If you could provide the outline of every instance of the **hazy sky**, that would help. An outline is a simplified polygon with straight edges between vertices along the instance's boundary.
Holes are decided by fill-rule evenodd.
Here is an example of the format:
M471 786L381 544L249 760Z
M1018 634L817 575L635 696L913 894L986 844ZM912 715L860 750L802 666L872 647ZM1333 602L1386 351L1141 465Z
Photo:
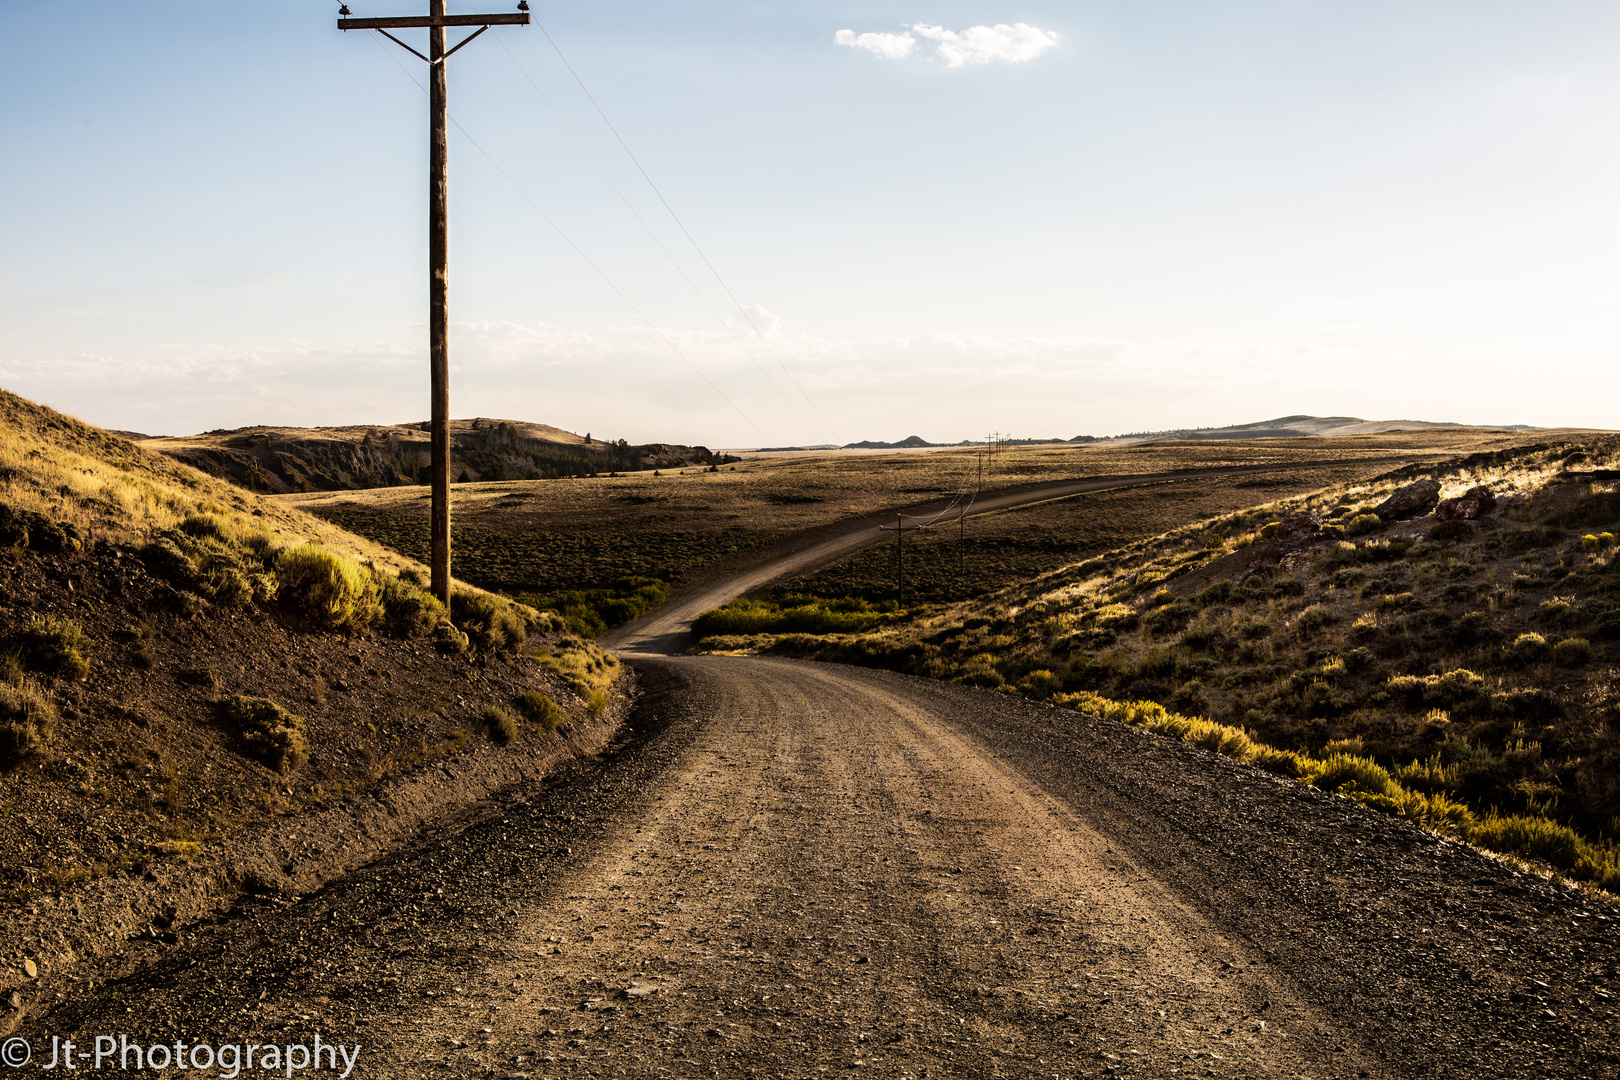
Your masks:
M534 11L797 382L783 375L582 93L539 25L488 34L450 60L451 114L489 156L451 132L453 414L528 418L602 436L734 446L900 437L1057 436L1250 421L1292 412L1620 428L1620 6L1594 2L962 2L931 0L834 4L533 0ZM172 0L149 6L86 0L73 5L0 3L0 163L0 384L104 426L174 434L257 423L388 422L426 417L426 130L425 63L370 34L335 30L336 2ZM542 91L724 322L711 313L539 95ZM426 0L349 0L355 15L418 13ZM557 233L542 212L647 316L656 332Z

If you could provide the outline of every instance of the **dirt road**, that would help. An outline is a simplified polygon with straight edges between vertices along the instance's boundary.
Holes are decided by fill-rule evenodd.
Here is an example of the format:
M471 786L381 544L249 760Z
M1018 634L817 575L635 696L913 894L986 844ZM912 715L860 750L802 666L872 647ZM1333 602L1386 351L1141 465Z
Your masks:
M484 808L406 851L299 901L251 903L216 925L190 928L158 963L74 995L21 1032L39 1044L53 1034L129 1033L149 1041L330 1041L363 1047L355 1075L370 1077L815 1077L869 1073L886 1077L1271 1076L1597 1077L1617 1075L1612 996L1620 991L1614 910L1336 798L1135 730L995 694L883 673L765 659L697 657L637 660L646 693L628 742L598 766Z
M878 527L894 523L892 513L881 521L870 519L818 531L817 537L794 550L773 553L757 565L705 584L600 639L603 646L627 652L669 654L685 650L692 622L703 612L714 609L769 582L820 567L865 548L892 541L892 534ZM940 500L904 508L905 527L932 522L944 523L1094 492L1207 479L1242 474L1286 471L1290 465L1262 464L1195 469L1151 474L1069 479L981 493L965 504ZM1384 464L1411 459L1382 455L1345 463Z

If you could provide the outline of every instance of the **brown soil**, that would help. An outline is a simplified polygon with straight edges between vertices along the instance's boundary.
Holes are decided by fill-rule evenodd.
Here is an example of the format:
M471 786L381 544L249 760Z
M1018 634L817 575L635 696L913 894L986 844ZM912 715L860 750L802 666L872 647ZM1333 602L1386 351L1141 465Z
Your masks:
M0 550L0 654L16 648L20 633L40 616L72 619L88 637L89 674L84 682L34 675L61 713L48 749L0 773L0 1003L17 990L23 1005L54 993L87 962L121 953L132 939L159 937L248 893L300 894L391 849L426 823L510 783L542 776L562 760L594 751L616 726L617 710L595 719L568 686L522 654L443 656L422 640L353 637L304 629L277 610L213 608L148 573L134 549L100 542L87 551L56 555ZM218 702L234 693L269 698L305 719L309 762L285 775L262 764L222 717ZM555 698L572 716L561 734L525 722L509 745L493 745L481 717L486 704L505 704L531 688ZM532 634L526 648L543 652L566 645L562 634ZM0 1028L20 1018L0 1004ZM25 960L41 971L38 981L27 976Z

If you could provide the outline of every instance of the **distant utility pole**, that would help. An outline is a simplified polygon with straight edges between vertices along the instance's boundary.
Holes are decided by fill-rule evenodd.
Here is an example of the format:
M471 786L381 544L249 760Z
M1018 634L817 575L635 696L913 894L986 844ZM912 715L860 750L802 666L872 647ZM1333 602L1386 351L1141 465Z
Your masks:
M449 609L451 598L451 545L449 485L448 236L448 180L446 60L492 25L526 25L531 22L528 0L520 0L516 14L447 15L446 0L429 0L429 15L383 18L351 18L347 4L340 7L338 27L343 30L376 30L430 65L429 282L431 418L430 422L431 548L431 591ZM425 55L393 36L391 29L427 28L430 52ZM479 27L456 45L446 51L446 27Z
M901 515L896 513L896 525L892 527L896 534L897 544L896 567L896 578L898 603L900 607L904 608L904 557L903 538L904 528ZM877 526L882 531L888 531L891 527L885 526Z

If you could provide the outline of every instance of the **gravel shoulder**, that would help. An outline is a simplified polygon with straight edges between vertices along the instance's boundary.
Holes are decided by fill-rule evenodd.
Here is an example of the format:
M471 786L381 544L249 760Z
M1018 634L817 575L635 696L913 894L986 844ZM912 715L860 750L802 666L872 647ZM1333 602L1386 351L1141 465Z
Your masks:
M891 1076L1616 1076L1611 994L1620 976L1612 908L1341 800L1121 726L996 695L879 672L748 657L636 659L644 696L620 746L545 785L510 790L403 852L293 903L251 902L188 935L157 964L118 979L92 982L24 1029L29 1037L109 1031L208 1040L323 1038L365 1048L358 1076L813 1076L859 1068Z

